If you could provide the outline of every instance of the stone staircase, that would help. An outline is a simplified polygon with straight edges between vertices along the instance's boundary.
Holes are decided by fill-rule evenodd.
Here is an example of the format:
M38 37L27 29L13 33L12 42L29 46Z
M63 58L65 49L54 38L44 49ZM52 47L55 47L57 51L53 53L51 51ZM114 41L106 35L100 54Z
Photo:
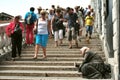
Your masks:
M76 48L74 45L72 49L69 49L68 47L68 43L65 37L64 41L63 39L63 43L62 45L57 47L57 48L54 47L54 43L53 39L49 39L48 45L47 48L47 59L42 59L42 51L40 48L39 52L39 56L37 60L32 59L34 54L34 46L30 47L27 47L22 50L22 56L19 60L19 58L14 61L5 61L1 62L0 67L0 80L83 80L82 76L81 75L74 66L74 63L81 63L83 59L80 53L79 54L79 49L84 46L88 46L89 47L94 51L101 55L104 60L105 58L105 56L103 51L102 50L102 46L101 42L96 35L95 33L90 41L90 44L86 43L85 38L86 37L82 37L81 42L79 42L79 48ZM96 80L98 80L97 78Z

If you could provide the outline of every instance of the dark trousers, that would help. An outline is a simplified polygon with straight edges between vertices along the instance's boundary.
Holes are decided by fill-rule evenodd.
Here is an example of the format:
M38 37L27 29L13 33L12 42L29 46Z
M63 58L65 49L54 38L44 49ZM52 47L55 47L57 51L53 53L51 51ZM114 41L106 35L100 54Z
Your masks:
M14 57L15 59L17 52L19 57L21 55L22 43L22 34L18 34L14 33L14 35L13 33L11 37L12 47L12 57L13 59Z

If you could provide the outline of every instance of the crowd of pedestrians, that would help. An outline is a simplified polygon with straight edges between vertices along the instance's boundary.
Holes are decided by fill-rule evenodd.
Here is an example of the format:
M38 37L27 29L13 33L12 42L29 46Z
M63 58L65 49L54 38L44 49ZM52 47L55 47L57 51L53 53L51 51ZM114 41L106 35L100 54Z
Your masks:
M37 59L38 51L39 51L39 47L41 47L43 51L43 58L45 58L47 57L46 52L46 48L48 41L49 38L54 38L54 43L56 48L57 47L65 43L63 41L64 37L67 37L68 43L68 48L70 49L74 48L73 47L74 44L78 49L78 41L80 41L80 37L82 36L82 31L83 27L86 27L86 37L92 38L92 33L94 22L95 13L94 12L94 8L93 10L89 4L88 7L89 8L84 9L84 8L79 6L75 6L74 8L69 7L65 8L63 8L59 6L55 7L55 5L51 5L51 8L49 9L42 9L42 7L41 6L37 8L38 13L35 13L35 9L34 7L30 7L29 11L25 13L24 21L25 25L25 26L18 20L20 20L20 16L19 15L15 16L13 21L6 27L6 32L9 38L10 36L12 40L12 55L13 61L16 56L17 51L18 53L19 58L21 56L22 40L22 32L25 32L25 42L26 46L35 46L35 50L34 54L33 59ZM15 31L18 26L21 30L20 34L15 33L19 31ZM19 49L18 50L18 51L15 50Z

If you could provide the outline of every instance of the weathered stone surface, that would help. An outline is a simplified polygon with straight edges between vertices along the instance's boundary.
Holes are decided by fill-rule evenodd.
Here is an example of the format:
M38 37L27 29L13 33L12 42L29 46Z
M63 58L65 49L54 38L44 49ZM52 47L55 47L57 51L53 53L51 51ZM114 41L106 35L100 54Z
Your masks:
M75 48L77 47L75 46L74 44L72 49L70 49L68 47L68 42L65 37L62 45L61 45L56 48L54 46L54 40L52 39L49 40L47 50L47 59L42 59L43 53L41 48L39 51L38 58L39 59L35 60L32 59L34 54L34 46L28 46L24 48L23 47L22 53L22 57L20 58L16 58L16 60L15 61L11 61L7 60L8 61L3 61L0 65L0 79L4 80L7 79L11 80L15 79L16 80L18 79L23 80L23 79L25 80L29 79L28 80L34 79L35 80L84 80L81 75L82 74L78 72L74 65L76 64L74 63L82 63L83 58L79 52L79 49L84 46L87 46L91 48L91 50L92 50L102 56L103 59L105 59L104 51L102 49L102 45L100 40L96 34L97 33L93 33L92 39L91 39L89 44L87 43L86 42L84 35L83 36L81 39L81 42L79 42L79 48Z

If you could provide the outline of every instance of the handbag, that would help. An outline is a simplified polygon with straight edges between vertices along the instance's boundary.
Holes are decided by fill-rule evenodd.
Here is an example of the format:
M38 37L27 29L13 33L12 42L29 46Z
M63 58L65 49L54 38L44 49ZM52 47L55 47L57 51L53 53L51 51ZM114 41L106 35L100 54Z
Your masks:
M21 29L19 24L16 24L15 26L14 33L18 34L22 34L22 29Z

